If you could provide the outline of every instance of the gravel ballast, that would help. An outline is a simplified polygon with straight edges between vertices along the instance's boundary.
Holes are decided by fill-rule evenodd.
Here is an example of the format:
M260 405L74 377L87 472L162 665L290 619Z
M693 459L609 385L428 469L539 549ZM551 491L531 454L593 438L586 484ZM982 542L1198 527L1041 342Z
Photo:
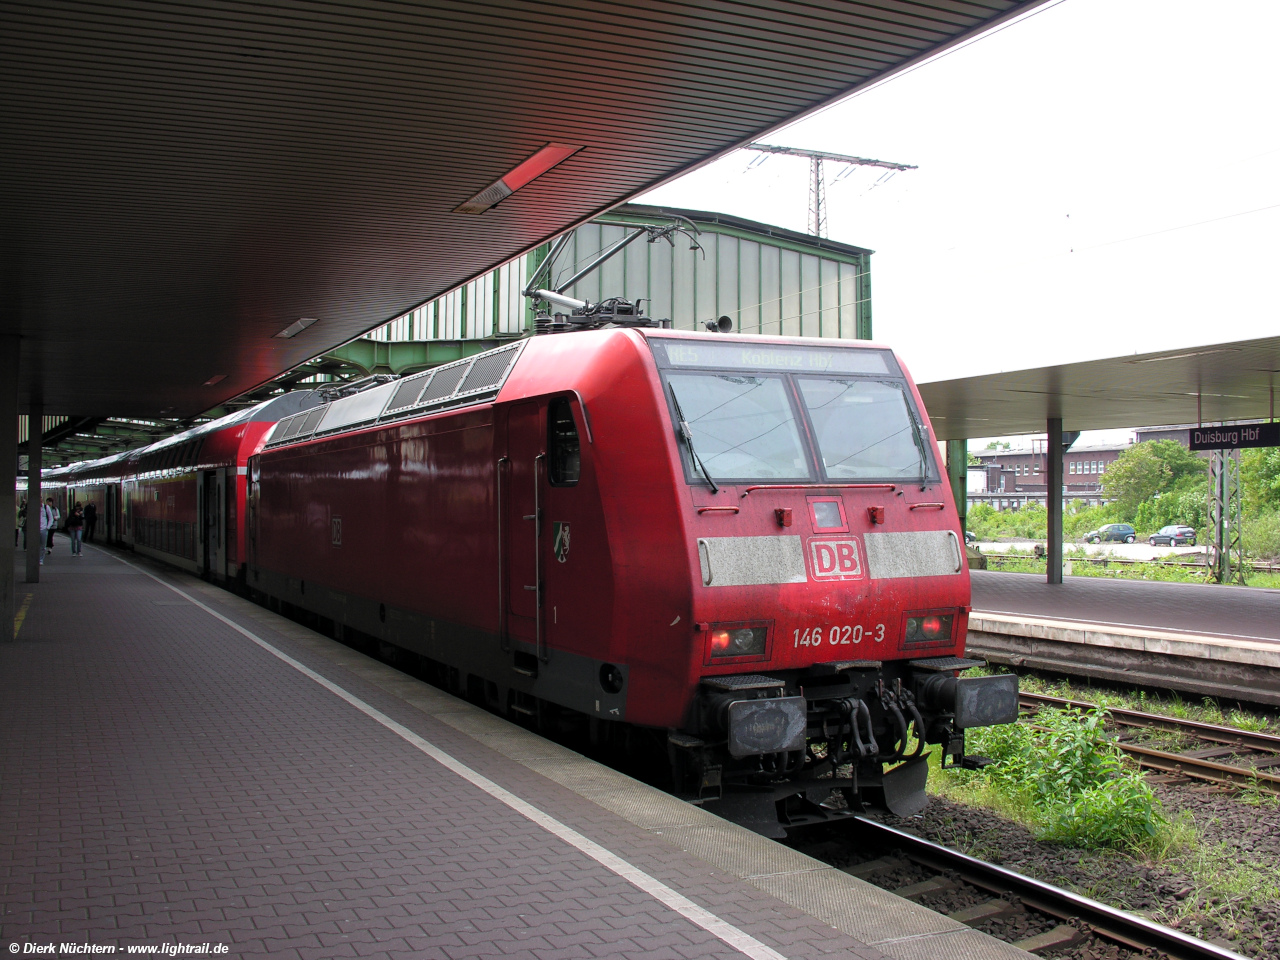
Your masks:
M1242 897L1215 893L1204 879L1206 868L1194 869L1195 862L1214 861L1218 889L1253 868L1270 874L1272 884L1280 873L1280 807L1274 804L1252 805L1216 789L1178 783L1154 786L1170 819L1189 814L1199 838L1194 849L1181 851L1157 863L1144 862L1117 851L1085 851L1037 841L1028 829L987 809L969 806L934 796L924 814L904 820L885 816L886 824L1114 906L1140 913L1202 939L1216 941L1250 958L1280 958L1280 904L1274 900L1245 905ZM1125 949L1101 948L1095 941L1060 950L1053 956L1091 960L1123 960L1136 955ZM1040 925L1016 915L978 928L1012 941L1039 932ZM959 889L920 902L946 913L967 905ZM879 876L875 881L886 887L896 886L898 877L884 883ZM924 873L901 882L916 882Z

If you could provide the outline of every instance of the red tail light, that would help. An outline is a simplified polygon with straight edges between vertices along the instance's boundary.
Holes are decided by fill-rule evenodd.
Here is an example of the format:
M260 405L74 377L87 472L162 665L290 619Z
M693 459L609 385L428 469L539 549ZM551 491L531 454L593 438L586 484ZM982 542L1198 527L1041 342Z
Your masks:
M948 640L953 634L954 614L914 614L907 617L905 627L904 638L906 643L925 643Z
M722 626L712 625L710 632L710 648L709 655L711 659L746 658L762 658L766 653L767 628L763 626L748 627Z

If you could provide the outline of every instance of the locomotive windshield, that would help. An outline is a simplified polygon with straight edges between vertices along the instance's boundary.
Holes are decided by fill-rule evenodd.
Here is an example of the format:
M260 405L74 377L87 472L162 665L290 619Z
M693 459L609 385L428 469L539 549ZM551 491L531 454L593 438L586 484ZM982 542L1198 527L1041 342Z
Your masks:
M781 377L765 377L728 374L672 374L668 377L669 389L674 390L692 437L692 442L709 476L746 479L793 479L810 477L807 458L785 384Z
M687 476L725 482L767 480L807 482L862 480L920 480L937 477L924 432L901 371L890 351L785 344L667 340L650 338L666 387L682 410L690 441L682 449ZM693 453L700 457L702 470L698 470Z
M896 383L868 380L812 378L798 378L800 392L814 429L825 472L830 479L920 478L925 464L922 437L902 387Z

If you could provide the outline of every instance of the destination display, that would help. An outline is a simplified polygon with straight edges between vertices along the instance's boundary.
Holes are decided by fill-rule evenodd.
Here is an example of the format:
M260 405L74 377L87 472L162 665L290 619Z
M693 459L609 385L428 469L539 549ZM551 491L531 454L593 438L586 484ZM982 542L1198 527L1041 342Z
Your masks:
M1280 422L1245 424L1191 428L1189 448L1193 451L1228 449L1236 449L1280 446Z
M660 360L663 353L669 366L689 368L724 368L744 370L775 370L799 373L839 373L880 375L897 374L896 365L885 351L844 347L832 349L820 347L735 341L721 342L694 340L666 340L659 342L653 337Z

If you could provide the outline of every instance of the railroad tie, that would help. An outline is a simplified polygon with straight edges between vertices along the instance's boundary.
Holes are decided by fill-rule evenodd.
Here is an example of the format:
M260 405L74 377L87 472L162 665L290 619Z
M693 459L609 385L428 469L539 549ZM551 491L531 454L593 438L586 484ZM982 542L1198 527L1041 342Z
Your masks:
M1069 946L1082 938L1083 934L1073 926L1061 924L1046 932L1015 942L1016 946L1028 952L1036 952Z
M949 919L972 926L988 920L1011 915L1020 912L1020 908L1002 899L994 899L976 904L948 914Z
M841 871L851 876L862 879L875 874L903 868L909 866L909 861L901 858L891 857L885 857L841 868Z
M891 890L896 895L905 899L913 899L934 893L947 891L955 888L956 884L946 877L938 876Z

